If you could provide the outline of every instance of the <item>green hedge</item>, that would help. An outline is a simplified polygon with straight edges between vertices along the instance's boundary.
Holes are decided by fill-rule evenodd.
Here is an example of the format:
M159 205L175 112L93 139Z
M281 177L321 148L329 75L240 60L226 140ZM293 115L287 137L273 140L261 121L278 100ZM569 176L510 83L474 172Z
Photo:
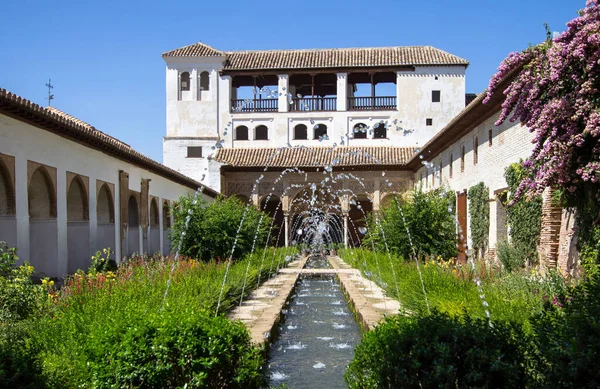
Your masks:
M471 187L468 191L471 241L477 258L484 257L489 241L490 214L489 197L489 188L482 182L481 182Z
M345 375L349 388L373 389L386 388L516 388L526 387L526 357L532 346L524 340L524 335L519 326L509 324L495 323L492 328L486 319L472 319L468 317L455 318L434 311L431 315L420 317L408 317L400 316L387 319L374 330L366 334L358 347Z

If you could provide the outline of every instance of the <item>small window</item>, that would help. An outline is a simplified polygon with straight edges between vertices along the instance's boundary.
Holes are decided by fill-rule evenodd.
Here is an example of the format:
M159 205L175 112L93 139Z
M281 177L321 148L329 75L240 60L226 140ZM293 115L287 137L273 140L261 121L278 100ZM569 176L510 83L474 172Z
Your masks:
M473 162L475 166L478 162L478 145L479 147L478 137L476 136L474 137L474 141L473 152L474 150L473 157Z
M376 139L385 139L387 136L387 132L385 124L380 122L375 126L374 131L373 138Z
M357 123L353 128L353 138L356 139L366 139L367 137L367 133L368 127L363 123Z
M441 91L437 90L433 90L432 93L432 102L440 102L441 100Z
M327 126L324 124L319 124L315 126L314 131L314 139L318 139L327 135Z
M200 146L189 146L191 147L187 147L187 158L202 158L202 147Z
M304 140L308 139L307 134L307 126L303 124L299 124L294 127L294 139L299 140Z
M249 139L248 135L249 129L248 131L248 127L242 125L235 128L235 140L247 140Z
M440 160L439 163L439 168L438 172L439 176L438 175L439 185L441 188L442 184L442 179L443 167L442 160Z
M190 76L189 72L182 72L180 76L180 90L183 91L189 91L190 89Z
M427 118L426 121L426 126L432 126L433 122L433 119L431 118Z
M268 130L267 126L263 125L260 125L255 128L255 135L254 139L257 140L268 140Z
M493 143L493 130L491 129L489 129L488 134L488 146L491 147Z
M464 144L461 148L461 172L464 172L465 164L465 148Z
M449 177L452 178L453 174L453 153L450 153L449 162Z
M209 73L206 71L205 71L200 74L200 81L199 85L200 85L199 89L208 91L209 89Z

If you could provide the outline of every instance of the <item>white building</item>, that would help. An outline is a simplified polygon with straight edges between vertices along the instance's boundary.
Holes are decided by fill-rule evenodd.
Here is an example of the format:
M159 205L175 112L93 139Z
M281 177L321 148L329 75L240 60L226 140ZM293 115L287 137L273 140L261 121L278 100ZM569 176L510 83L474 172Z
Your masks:
M0 88L0 240L18 249L17 254L21 260L29 261L36 268L36 275L59 278L78 269L88 270L93 253L104 248L113 249L116 261L133 253L170 253L170 245L168 235L172 219L168 211L169 204L183 195L196 192L199 183L137 152L128 145L55 108L44 108ZM203 196L211 202L218 193L206 189Z
M166 66L167 133L164 139L164 163L182 173L207 183L216 190L221 191L220 165L209 161L217 143L224 148L275 148L285 146L386 146L407 147L425 143L465 107L465 71L468 65L466 60L430 46L332 49L251 51L219 51L201 42L163 53ZM404 130L415 130L407 136Z

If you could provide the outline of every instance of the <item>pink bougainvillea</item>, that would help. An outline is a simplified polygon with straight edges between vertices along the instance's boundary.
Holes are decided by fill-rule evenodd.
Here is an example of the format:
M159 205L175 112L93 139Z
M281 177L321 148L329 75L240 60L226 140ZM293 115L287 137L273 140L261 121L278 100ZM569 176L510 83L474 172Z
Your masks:
M497 126L506 120L521 122L535 133L533 152L524 165L532 178L522 182L516 194L517 198L525 194L540 194L545 187L564 188L566 196L598 195L600 172L600 11L599 0L588 0L585 8L579 12L579 16L567 23L567 30L556 37L518 53L511 53L502 63L490 81L486 103L492 94L504 92L505 96ZM505 91L497 91L499 82L509 76L514 78Z

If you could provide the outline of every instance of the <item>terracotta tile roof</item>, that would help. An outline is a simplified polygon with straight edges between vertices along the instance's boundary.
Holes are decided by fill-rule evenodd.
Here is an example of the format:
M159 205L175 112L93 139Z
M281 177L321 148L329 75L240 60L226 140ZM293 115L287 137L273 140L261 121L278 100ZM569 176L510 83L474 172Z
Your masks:
M329 147L305 147L283 148L229 148L219 149L214 159L231 167L269 167L278 168L309 167L323 167L327 166L348 167L386 165L404 165L411 157L416 150L412 147L368 146L345 146L333 148Z
M219 51L202 43L198 43L163 53L163 58L172 57L197 57L221 55L225 57L224 70L248 70L281 69L332 68L363 67L408 66L417 65L445 65L468 66L469 62L464 59L431 46L409 46L358 48L312 49L296 50L268 50L246 51Z
M106 134L87 123L52 107L44 108L28 100L0 88L0 113L31 124L94 149L99 150L116 158L121 159L185 186L196 189L202 184L172 169L167 167L136 151L126 144ZM215 198L219 193L207 187L203 193Z

